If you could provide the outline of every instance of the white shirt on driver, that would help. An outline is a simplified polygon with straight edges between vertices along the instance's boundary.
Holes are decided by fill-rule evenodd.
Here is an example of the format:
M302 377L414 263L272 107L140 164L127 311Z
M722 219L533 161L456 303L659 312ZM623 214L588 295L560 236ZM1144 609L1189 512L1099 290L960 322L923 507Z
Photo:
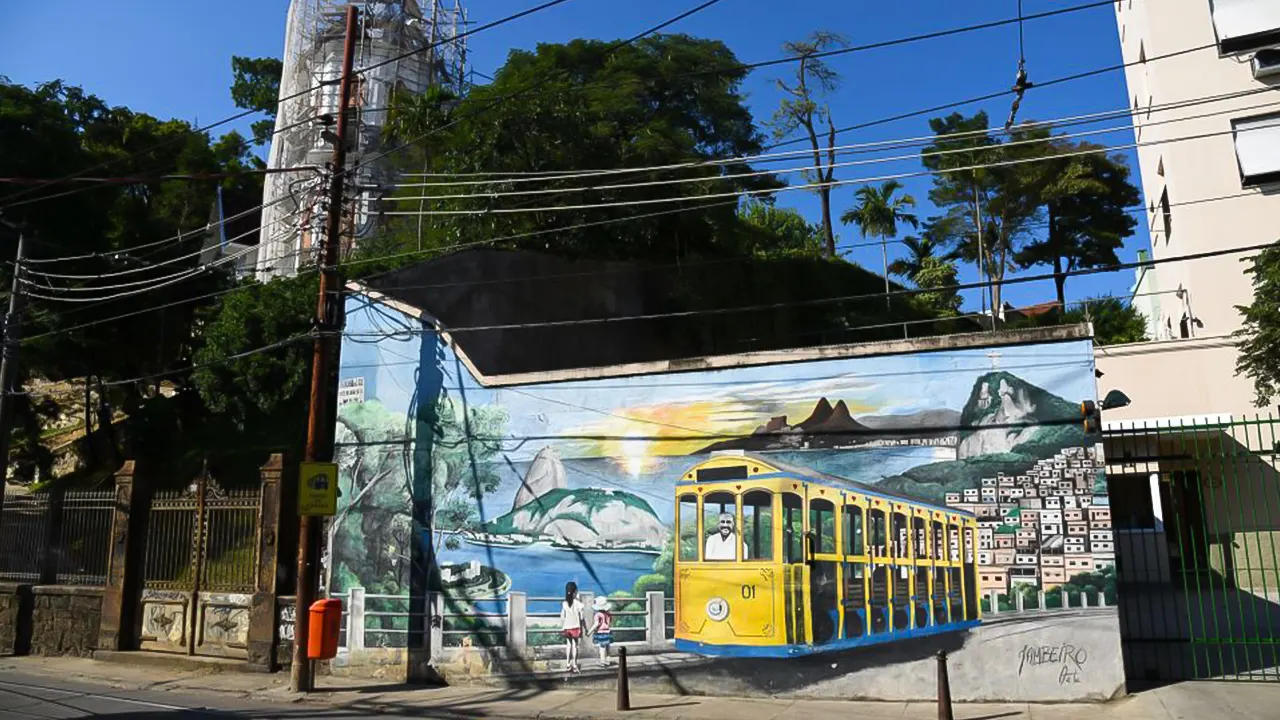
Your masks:
M704 560L711 561L735 561L735 545L739 543L736 533L730 533L727 538L718 533L707 536L704 547ZM746 544L741 542L742 554L742 559L748 559Z

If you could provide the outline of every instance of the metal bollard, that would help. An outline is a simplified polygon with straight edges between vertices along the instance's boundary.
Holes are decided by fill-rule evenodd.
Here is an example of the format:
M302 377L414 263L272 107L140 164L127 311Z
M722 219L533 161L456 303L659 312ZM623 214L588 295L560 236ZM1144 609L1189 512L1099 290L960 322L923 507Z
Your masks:
M616 707L617 711L630 711L629 686L627 663L627 648L624 646L619 648L618 676L617 685L617 702Z
M938 720L954 720L947 667L947 654L945 650L939 650L937 654L938 668L937 692L938 696Z

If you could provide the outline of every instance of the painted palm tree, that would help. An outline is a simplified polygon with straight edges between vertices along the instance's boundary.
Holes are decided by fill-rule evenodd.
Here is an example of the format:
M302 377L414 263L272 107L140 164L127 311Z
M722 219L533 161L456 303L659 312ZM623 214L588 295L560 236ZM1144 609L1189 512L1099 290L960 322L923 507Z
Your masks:
M842 224L856 224L864 237L875 237L881 240L886 298L886 305L890 305L889 263L887 257L887 244L889 239L896 237L899 224L904 223L916 229L919 225L918 217L908 210L915 207L915 199L908 194L897 195L903 184L891 179L877 186L868 185L860 188L854 193L858 204L841 215Z

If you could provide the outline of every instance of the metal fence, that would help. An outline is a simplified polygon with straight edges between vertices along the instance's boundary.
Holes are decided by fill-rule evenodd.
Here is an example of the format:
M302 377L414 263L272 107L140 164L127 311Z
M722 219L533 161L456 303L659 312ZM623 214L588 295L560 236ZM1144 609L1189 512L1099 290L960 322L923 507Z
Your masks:
M155 493L150 506L143 579L147 589L198 592L252 592L255 588L257 537L261 499L259 490L223 491L206 475L184 490Z
M55 491L24 494L6 494L3 511L0 515L0 580L50 584L103 585L106 579L115 509L115 494L110 491Z
M1131 685L1197 679L1280 681L1280 480L1276 418L1258 415L1251 418L1226 417L1117 425L1105 432L1109 493L1115 525L1117 578L1121 628L1127 675Z

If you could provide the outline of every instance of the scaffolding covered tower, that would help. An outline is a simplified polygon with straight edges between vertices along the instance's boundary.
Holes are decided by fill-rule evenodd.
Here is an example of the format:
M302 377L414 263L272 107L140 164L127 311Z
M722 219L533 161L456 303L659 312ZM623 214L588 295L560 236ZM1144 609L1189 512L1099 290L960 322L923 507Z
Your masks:
M398 93L423 94L432 86L442 86L461 96L465 83L466 39L458 37L467 20L459 0L446 7L443 0L292 0L289 8L278 111L268 159L270 169L326 165L332 158L332 129L336 120L345 28L345 8L352 3L360 8L355 64L358 79L353 89L348 169L356 168L348 180L350 207L344 224L343 249L348 251L373 229L375 215L371 212L377 189L391 182L388 158L380 157L382 132L393 97ZM257 268L259 279L296 274L299 268L314 262L324 224L323 188L314 176L295 173L270 174L265 185Z

